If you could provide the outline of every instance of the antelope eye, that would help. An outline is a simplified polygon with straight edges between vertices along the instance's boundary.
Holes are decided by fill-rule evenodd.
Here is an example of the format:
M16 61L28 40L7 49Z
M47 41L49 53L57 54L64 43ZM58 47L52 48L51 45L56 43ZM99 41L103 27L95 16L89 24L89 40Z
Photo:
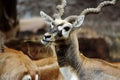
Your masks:
M53 25L54 25L53 21L52 24Z
M64 30L67 31L71 28L69 27L64 27Z

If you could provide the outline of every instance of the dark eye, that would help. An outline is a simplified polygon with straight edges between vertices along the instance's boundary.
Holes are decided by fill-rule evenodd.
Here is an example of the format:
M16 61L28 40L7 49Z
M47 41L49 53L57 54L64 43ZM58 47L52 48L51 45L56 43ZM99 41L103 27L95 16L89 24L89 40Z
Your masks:
M67 31L71 28L69 27L64 27L64 30Z
M52 25L55 26L55 24L56 23L52 22Z

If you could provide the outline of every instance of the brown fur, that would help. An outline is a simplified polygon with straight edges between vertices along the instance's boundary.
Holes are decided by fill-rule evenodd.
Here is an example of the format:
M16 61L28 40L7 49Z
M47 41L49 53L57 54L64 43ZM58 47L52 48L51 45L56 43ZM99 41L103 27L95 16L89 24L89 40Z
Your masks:
M120 67L120 62L112 62L113 65L118 66Z
M51 57L38 60L31 61L29 58L20 51L14 50L15 49L5 48L5 52L4 53L0 53L0 80L2 80L2 78L5 78L5 80L21 80L21 79L25 74L29 74L34 77L35 74L38 73L39 73L40 80L64 80L63 76L62 75L59 70L59 68L57 62L57 58L55 57ZM49 67L46 67L47 66Z
M46 58L39 60L34 61L35 64L36 62L36 64L39 68L40 74L41 72L40 77L41 75L40 80L64 80L64 79L59 69L59 67L57 63L57 58L55 57L48 57L50 58Z
M47 58L46 58L38 60L34 60L33 63L34 61L36 65L42 67L46 65L48 65L53 64L57 62L57 57L49 57Z
M22 40L16 39L18 40L12 40L4 44L7 46L14 49L22 51L23 53L27 55L33 60L37 60L49 57L55 56L55 54L52 48L52 46L45 46L40 44L40 41L36 40L30 39L31 42L29 42L29 38L27 41L23 40Z
M37 73L38 75L38 67L29 59L30 58L25 55L20 51L15 50L7 48L5 48L5 52L4 53L0 53L0 80L21 80L24 75L28 74L32 76L32 80L36 79L34 78Z

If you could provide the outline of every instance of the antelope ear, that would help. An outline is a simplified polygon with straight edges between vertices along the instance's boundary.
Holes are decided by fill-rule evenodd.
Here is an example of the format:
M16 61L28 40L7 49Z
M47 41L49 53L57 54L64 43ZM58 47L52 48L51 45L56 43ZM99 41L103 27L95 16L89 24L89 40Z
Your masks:
M40 11L40 14L42 18L46 21L46 23L50 24L53 20L52 18L42 11Z
M82 15L78 16L78 17L73 24L73 27L79 28L82 24L84 20L85 15L84 17L84 15Z

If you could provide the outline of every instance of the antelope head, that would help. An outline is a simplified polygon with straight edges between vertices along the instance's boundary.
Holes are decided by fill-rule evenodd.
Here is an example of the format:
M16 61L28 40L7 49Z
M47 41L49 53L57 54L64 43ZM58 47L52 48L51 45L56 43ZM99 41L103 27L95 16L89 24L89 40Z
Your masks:
M46 25L47 23L49 27L50 25L49 30L46 34L45 32L44 38L40 41L44 44L45 44L49 42L55 42L63 40L68 39L70 35L73 31L78 30L82 24L86 15L90 13L97 13L101 11L101 8L107 5L115 4L116 0L106 1L105 1L101 3L95 8L88 8L83 10L80 15L76 16L78 15L73 15L68 17L64 19L61 18L64 12L64 9L66 5L66 0L62 0L62 4L57 6L57 8L58 12L54 14L54 18L53 18L49 16L45 13L42 11L40 13L41 17L46 21Z

